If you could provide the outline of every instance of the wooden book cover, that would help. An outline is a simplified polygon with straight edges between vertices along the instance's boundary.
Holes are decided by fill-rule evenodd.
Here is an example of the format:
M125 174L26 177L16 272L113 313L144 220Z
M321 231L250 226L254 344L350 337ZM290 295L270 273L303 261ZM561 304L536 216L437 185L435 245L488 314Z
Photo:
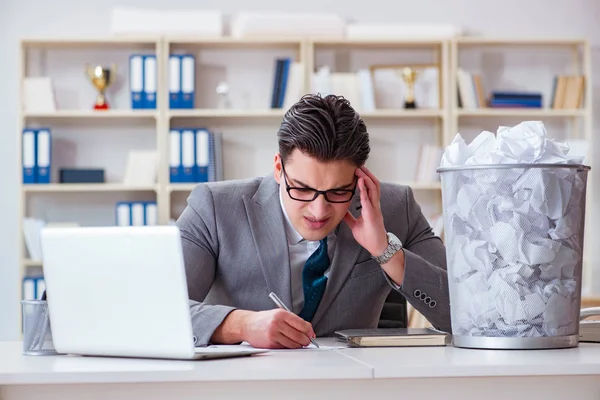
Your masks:
M353 329L337 331L335 333L338 340L345 341L349 347L397 347L420 346L443 346L447 345L451 336L447 333L430 328L396 328L384 329L377 328L373 329Z

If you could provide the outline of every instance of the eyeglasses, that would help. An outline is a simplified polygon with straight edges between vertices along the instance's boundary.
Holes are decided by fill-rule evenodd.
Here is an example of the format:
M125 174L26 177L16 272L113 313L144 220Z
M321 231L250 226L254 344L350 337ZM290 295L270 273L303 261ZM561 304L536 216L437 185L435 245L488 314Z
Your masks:
M321 193L329 203L343 203L350 202L356 191L356 178L355 181L354 189L331 189L323 191L318 190L306 187L294 187L290 186L287 180L287 174L282 161L282 168L284 175L284 179L286 187L286 190L291 198L298 201L307 202L313 202Z

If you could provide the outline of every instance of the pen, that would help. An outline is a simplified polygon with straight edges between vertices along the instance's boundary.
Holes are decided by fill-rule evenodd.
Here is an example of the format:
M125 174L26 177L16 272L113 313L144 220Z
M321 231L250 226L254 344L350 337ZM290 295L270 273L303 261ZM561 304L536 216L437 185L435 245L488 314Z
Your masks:
M271 292L269 295L269 296L279 308L281 308L289 312L291 312L285 305L277 296L275 293ZM320 347L317 343L313 338L309 338L309 339L313 345L314 345L318 348Z

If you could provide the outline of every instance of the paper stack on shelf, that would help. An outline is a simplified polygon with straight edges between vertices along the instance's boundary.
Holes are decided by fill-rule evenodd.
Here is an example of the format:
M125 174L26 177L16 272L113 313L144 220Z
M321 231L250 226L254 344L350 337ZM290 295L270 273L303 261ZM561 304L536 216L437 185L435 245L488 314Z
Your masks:
M54 87L51 78L42 76L38 77L26 77L23 81L23 111L27 113L50 113L56 111L56 103Z
M439 174L437 173L437 169L440 163L444 151L442 147L427 144L421 146L420 151L418 169L415 178L416 182L436 182L440 180Z
M345 21L338 14L328 13L296 12L292 13L282 12L240 12L232 17L231 22L231 36L236 38L247 37L308 37L331 38L343 39L345 35Z
M156 184L157 180L157 171L160 154L155 150L131 150L128 155L125 172L123 180L124 185L133 186L147 186Z
M43 257L42 258L41 235L41 231L45 225L45 221L39 219L31 218L23 218L23 232L27 249L28 250L29 258L34 261L41 261Z
M184 10L139 8L123 7L115 7L112 11L110 32L114 35L138 35L151 34L194 35L206 37L218 37L223 36L223 19L222 12L210 10Z
M334 94L346 98L357 112L370 112L375 111L375 96L372 75L368 69L361 69L355 73L351 72L336 72L332 73L329 66L322 66L313 74L311 84L311 93L319 93L323 96L330 94Z
M388 23L349 23L346 28L346 35L348 39L382 39L391 40L396 39L400 40L415 39L448 39L462 35L462 29L457 26L449 24L409 23L410 24Z

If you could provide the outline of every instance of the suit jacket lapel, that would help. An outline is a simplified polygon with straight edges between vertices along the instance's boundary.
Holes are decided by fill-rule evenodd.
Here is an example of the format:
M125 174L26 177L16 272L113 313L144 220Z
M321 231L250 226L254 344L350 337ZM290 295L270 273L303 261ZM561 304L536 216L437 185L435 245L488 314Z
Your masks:
M278 195L279 186L273 177L265 177L252 199L245 197L244 202L251 232L261 266L269 291L277 294L284 303L291 308L292 304L291 293L289 254L283 216Z
M312 321L313 328L317 324L324 315L336 296L343 286L347 278L356 262L362 248L354 239L352 232L346 223L342 221L339 227L334 254L331 264L331 268L325 291L313 318ZM355 200L350 208L351 213L356 217L360 214L355 207L359 204L357 195Z

